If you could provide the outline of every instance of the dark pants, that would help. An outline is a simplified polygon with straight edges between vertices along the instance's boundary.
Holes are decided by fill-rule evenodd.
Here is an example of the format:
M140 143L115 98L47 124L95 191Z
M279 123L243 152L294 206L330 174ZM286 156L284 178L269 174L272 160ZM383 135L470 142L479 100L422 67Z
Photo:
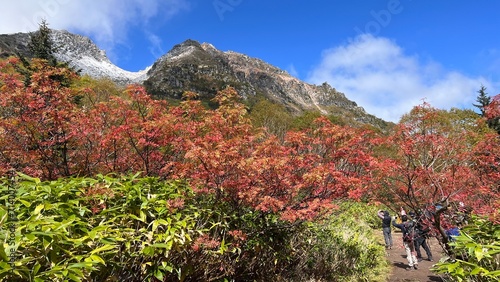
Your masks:
M425 237L419 237L414 240L415 245L415 249L417 254L417 258L421 259L422 257L420 249L420 246L422 246L426 253L429 260L432 260L432 254L430 249L428 245Z

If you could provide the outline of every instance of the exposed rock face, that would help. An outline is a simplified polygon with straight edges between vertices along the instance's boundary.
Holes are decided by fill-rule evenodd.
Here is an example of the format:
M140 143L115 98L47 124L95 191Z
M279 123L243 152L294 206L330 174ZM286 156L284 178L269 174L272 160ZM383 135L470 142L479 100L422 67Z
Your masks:
M234 74L226 59L218 51L208 52L197 42L192 40L188 40L180 44L174 46L171 50L156 61L148 72L144 84L150 93L159 97L167 97L179 99L184 91L194 91L200 94L201 98L209 98L226 85L235 85Z
M167 53L161 57L151 66L140 72L130 72L122 69L110 62L104 51L100 50L89 38L64 31L54 30L52 34L57 49L56 58L61 61L68 62L71 66L85 74L95 77L107 77L120 84L143 83L149 92L156 97L161 98L180 99L184 91L193 91L199 94L202 99L211 99L217 91L227 86L234 86L243 98L264 97L283 105L292 112L299 113L305 110L317 110L324 114L330 114L338 116L348 116L350 120L365 124L370 124L380 128L385 128L388 123L366 112L354 102L347 99L343 93L337 91L328 84L316 85L306 83L292 76L285 71L275 67L259 59L231 51L220 51L210 44L189 40L175 46ZM0 35L0 57L19 54L30 58L28 43L30 39L29 34L23 33Z
M244 98L263 96L275 102L285 105L290 111L299 113L305 110L317 110L324 114L330 114L348 117L361 123L370 124L380 127L386 127L386 122L372 115L366 113L365 110L326 83L319 85L308 84L292 76L286 72L263 61L243 54L231 51L222 52L210 44L206 43L201 44L192 40L188 40L173 47L173 49L159 59L150 69L144 84L150 93L158 97L165 97L179 99L184 91L188 90L196 92L203 98L212 98L216 91L228 86L234 86Z
M30 38L28 33L18 33L14 34L0 34L0 58L5 58L14 55L19 54L26 57L29 57L29 52L28 45Z
M101 50L87 37L70 33L66 31L52 30L52 37L55 44L56 50L55 56L57 60L64 62L68 62L70 66L84 74L94 77L107 77L120 84L136 83L140 83L146 78L147 69L139 72L130 72L122 69L113 64L108 58L103 50ZM29 50L28 45L31 36L27 33L15 33L17 34L0 35L0 57L7 57L11 55L19 54L28 58L32 57Z

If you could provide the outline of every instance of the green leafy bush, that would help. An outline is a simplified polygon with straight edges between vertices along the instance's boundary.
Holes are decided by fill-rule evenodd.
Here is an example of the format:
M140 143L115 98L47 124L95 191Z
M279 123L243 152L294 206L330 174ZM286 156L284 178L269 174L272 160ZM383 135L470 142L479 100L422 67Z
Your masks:
M289 239L294 232L295 225L279 220L277 215L253 211L249 209L233 210L229 204L215 199L212 195L196 194L182 181L165 181L152 177L142 178L138 175L125 177L99 176L95 178L67 178L45 182L20 174L14 184L5 178L0 178L0 226L7 231L0 234L0 280L6 281L215 281L223 279L245 281L283 276L290 262L289 258L290 250Z
M497 224L485 218L476 217L472 217L468 225L462 228L459 236L455 237L455 240L450 244L455 255L455 258L446 257L436 264L432 271L445 274L453 281L470 281L479 282L500 281L500 225Z
M95 179L83 178L74 178L48 182L41 182L37 179L21 174L14 188L4 179L1 186L0 225L10 231L0 233L0 253L2 257L0 274L0 278L10 281L83 281L130 280L155 277L161 281L166 274L174 273L178 276L182 276L182 267L171 262L171 254L185 249L199 232L195 227L200 213L199 209L184 202L194 194L183 182L166 182L153 178L122 177L116 178L101 176ZM8 199L15 188L15 200Z
M151 177L128 176L116 177L99 175L95 178L68 178L44 182L25 175L18 175L15 181L0 177L0 228L0 281L240 281L301 281L315 279L326 281L372 281L385 263L383 248L377 244L370 225L365 222L374 207L358 204L343 205L340 211L323 223L299 222L292 223L280 220L278 215L234 206L209 194L195 194L184 181L166 181Z
M292 246L296 250L295 259L295 281L303 281L311 279L322 281L384 281L387 267L384 247L378 243L378 239L371 226L376 208L362 203L345 202L341 205L339 210L322 222L309 224L302 232L295 235L295 241Z

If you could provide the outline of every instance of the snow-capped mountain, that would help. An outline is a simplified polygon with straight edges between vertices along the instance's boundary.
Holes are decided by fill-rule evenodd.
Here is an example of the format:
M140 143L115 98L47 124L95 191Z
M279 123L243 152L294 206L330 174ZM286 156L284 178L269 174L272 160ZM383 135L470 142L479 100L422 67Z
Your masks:
M111 62L106 55L105 51L100 49L87 37L70 33L66 31L57 31L57 30L52 33L54 42L57 42L57 52L55 56L59 61L69 62L70 65L76 69L81 70L81 74L87 74L93 77L107 77L114 81L122 84L135 83L140 83L146 79L147 69L137 72L131 72L120 68Z
M368 113L340 92L326 83L315 85L304 82L284 71L261 60L233 51L221 51L208 43L201 44L194 40L188 40L176 45L168 52L162 56L151 66L139 72L132 72L122 69L111 62L103 51L87 37L63 31L53 30L52 35L57 52L55 56L57 60L66 62L81 73L96 78L106 77L121 85L133 83L143 84L151 95L160 98L180 99L184 91L194 91L203 99L209 99L214 96L217 91L227 86L235 87L241 96L246 99L259 96L263 96L272 101L281 104L291 112L299 113L308 110L318 111L324 114L345 117L354 122L362 124L370 124L383 129L388 126L388 123ZM27 57L31 57L28 46L31 37L26 32L6 35L0 35L0 58L18 54Z
M105 51L100 49L87 37L75 34L62 30L52 30L51 34L57 50L55 54L56 59L63 62L68 62L70 66L84 74L94 77L106 77L120 84L136 83L140 83L146 79L147 69L137 72L132 72L122 69L111 62L106 55ZM0 57L4 57L18 53L27 57L31 57L28 48L28 43L30 38L28 33L15 33L17 34L0 35Z

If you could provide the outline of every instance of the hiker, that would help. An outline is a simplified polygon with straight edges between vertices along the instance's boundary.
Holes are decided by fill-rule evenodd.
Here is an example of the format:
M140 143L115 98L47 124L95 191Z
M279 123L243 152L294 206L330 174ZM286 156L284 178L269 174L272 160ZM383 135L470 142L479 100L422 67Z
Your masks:
M417 235L414 242L415 246L415 250L417 255L417 259L418 261L422 261L422 256L420 248L421 247L425 250L427 257L428 261L433 261L433 258L432 253L428 244L427 245L427 240L429 237L428 232L429 234L430 229L422 220L418 219L416 221L416 235Z
M408 220L408 216L404 213L401 217L402 222L403 223L399 224L394 221L392 223L394 227L398 228L402 231L403 235L403 245L407 254L408 266L405 270L411 270L418 269L418 261L416 257L415 250L414 242L415 236L415 222Z
M460 235L460 230L457 226L447 225L446 224L445 230L447 237L448 235L448 240L451 242L455 241L455 238Z
M378 217L381 218L382 222L382 227L385 244L385 248L388 249L392 249L393 243L392 239L391 226L391 222L392 220L388 211L379 210L377 213Z

